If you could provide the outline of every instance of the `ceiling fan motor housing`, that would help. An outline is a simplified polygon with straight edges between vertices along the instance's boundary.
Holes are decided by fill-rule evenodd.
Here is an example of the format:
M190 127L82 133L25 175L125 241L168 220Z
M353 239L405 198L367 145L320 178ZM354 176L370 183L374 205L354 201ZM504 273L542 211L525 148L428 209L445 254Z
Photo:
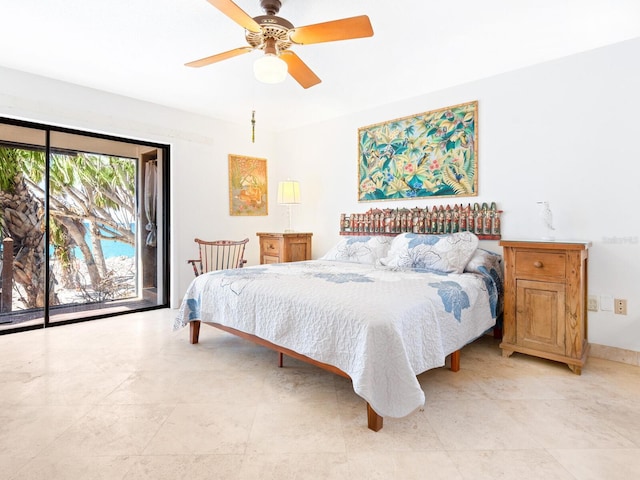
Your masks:
M247 30L245 36L248 43L253 47L259 49L264 49L267 38L274 39L278 53L286 50L291 47L291 42L287 33L294 28L293 24L283 18L273 15L254 16L254 20L261 26L261 32L252 32ZM274 0L265 0L269 2Z

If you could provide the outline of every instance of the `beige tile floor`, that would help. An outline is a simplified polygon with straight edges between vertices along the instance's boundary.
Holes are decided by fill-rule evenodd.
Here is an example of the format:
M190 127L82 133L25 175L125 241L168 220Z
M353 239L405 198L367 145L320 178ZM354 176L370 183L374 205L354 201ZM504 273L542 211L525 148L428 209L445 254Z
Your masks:
M276 368L276 353L203 325L200 345L189 345L187 330L171 331L174 310L162 310L10 335L0 336L0 479L111 479L404 479L542 479L547 480L640 479L640 367L590 358L581 376L576 376L564 365L520 355L502 359L496 340L486 336L463 349L461 372L437 369L418 376L428 398L424 409L402 419L385 419L385 427L377 434L366 428L365 403L352 392L350 381L288 358L283 369Z

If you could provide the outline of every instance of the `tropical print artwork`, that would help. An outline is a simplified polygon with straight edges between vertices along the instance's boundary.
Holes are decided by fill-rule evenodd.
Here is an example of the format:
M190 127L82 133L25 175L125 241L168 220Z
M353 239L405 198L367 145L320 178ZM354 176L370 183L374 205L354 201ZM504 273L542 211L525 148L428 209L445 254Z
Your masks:
M358 201L401 199L411 199L419 197L477 196L477 101L475 101L365 127L359 128L359 162Z
M229 154L229 182L230 204L230 215L235 216L263 216L268 214L267 191L267 163L266 159Z

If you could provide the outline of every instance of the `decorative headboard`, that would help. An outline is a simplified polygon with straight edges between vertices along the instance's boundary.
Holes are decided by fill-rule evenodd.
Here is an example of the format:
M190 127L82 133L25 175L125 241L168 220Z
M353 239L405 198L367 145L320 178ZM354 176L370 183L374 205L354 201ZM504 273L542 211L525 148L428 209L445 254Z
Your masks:
M364 213L340 214L340 235L394 235L407 232L433 234L442 234L469 231L474 233L481 239L487 239L496 240L501 238L500 229L500 215L503 211L498 209L495 202L477 204L459 205L434 206L430 211L428 207L421 208L371 209Z

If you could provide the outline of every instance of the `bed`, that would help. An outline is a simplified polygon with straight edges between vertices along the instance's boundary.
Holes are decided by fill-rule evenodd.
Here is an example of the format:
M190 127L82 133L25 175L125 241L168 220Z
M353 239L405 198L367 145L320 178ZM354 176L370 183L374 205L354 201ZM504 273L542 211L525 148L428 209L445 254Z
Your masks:
M376 431L382 428L383 417L404 417L424 405L425 396L415 376L430 369L444 366L447 357L451 355L451 369L458 370L460 349L493 327L501 311L502 265L501 256L478 248L478 238L470 231L444 235L432 235L405 233L395 236L362 236L345 238L318 260L254 266L213 272L197 277L188 288L174 324L176 330L190 324L191 343L197 343L201 323L206 323L273 349L282 354L301 359L351 379L355 393L366 401L369 428Z

